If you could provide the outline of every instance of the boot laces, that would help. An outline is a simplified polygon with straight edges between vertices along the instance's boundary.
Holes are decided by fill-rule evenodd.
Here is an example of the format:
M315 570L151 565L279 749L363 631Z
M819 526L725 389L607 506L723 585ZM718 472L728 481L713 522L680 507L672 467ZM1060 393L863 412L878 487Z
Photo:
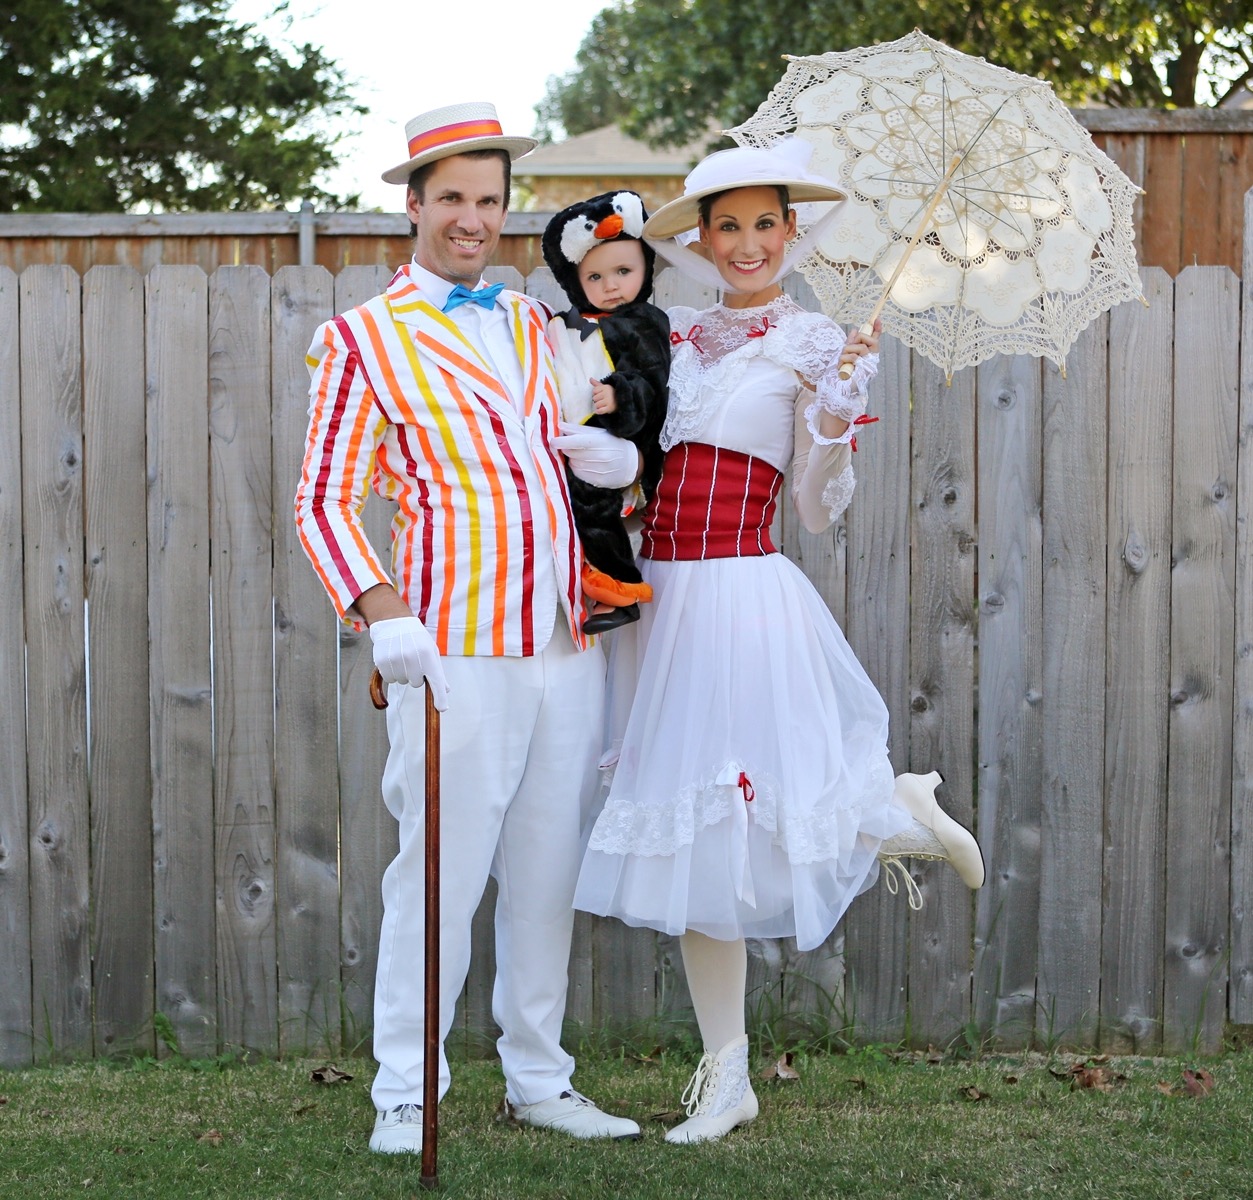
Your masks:
M695 1071L681 1097L681 1101L689 1117L698 1115L710 1105L716 1093L719 1073L715 1056L707 1052L702 1057Z
M890 894L896 895L899 890L897 875L903 880L909 905L912 910L919 911L924 907L924 900L921 890L907 867L900 857L896 855L879 857L885 869L884 882ZM930 859L934 856L914 854L910 857L926 858Z

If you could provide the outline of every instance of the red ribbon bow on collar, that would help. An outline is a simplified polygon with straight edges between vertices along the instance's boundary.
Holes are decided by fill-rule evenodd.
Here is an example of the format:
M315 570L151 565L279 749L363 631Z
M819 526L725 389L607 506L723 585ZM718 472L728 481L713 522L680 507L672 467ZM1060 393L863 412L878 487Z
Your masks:
M746 335L749 338L759 338L764 337L769 329L773 327L768 317L764 315L760 328L751 326Z
M852 423L855 426L860 426L878 422L880 417L871 417L865 414L856 417ZM850 440L851 452L857 452L857 442L855 434Z
M703 332L703 326L698 324L691 327L686 336L680 334L676 331L671 331L670 338L671 345L676 347L685 341L691 343L699 353L705 353L697 340Z

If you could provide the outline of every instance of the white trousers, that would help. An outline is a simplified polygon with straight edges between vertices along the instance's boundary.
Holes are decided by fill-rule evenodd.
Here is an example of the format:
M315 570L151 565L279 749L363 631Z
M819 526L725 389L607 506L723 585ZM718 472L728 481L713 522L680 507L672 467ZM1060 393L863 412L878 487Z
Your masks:
M498 884L495 926L497 963L491 1011L503 1034L498 1042L509 1100L516 1104L539 1103L569 1088L574 1061L560 1046L573 922L572 900L581 855L581 831L595 792L606 664L600 647L578 652L561 619L543 653L529 658L446 656L443 661L450 688L449 706L441 721L440 1097L449 1087L450 1073L443 1047L470 964L472 920L490 875ZM390 750L383 778L383 800L399 824L399 851L382 878L384 908L376 979L374 1053L380 1067L371 1091L377 1110L422 1101L423 1007L425 697L422 688L391 686L387 714Z

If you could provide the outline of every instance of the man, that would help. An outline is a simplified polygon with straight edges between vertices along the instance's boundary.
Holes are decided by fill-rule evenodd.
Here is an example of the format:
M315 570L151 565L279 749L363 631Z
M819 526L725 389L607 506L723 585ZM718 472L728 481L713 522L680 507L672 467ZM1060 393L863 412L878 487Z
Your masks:
M471 921L490 873L498 882L494 1000L508 1111L515 1120L581 1137L639 1137L636 1123L603 1113L570 1086L574 1061L560 1046L584 805L595 787L604 676L604 657L582 633L581 557L557 448L565 450L572 472L604 486L628 485L639 471L635 448L596 429L559 436L555 367L545 333L548 310L520 293L476 286L499 238L507 207L511 160L533 149L533 139L503 136L492 104L442 107L408 122L409 159L384 173L383 180L404 184L416 250L382 295L320 327L310 348L311 422L296 509L300 538L342 618L370 631L375 664L389 687L389 755L383 778L383 800L399 823L399 852L383 877L384 909L376 984L374 1051L380 1065L372 1092L378 1115L369 1147L380 1152L420 1152L423 1058L423 862L424 678L442 717L440 1096L450 1080L443 1044L469 967ZM391 578L370 548L358 516L368 484L395 504Z

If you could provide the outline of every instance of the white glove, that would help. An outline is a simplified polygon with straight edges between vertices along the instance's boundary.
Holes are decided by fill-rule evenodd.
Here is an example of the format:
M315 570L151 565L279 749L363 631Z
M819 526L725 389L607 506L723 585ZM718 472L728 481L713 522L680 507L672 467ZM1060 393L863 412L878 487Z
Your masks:
M373 622L369 627L374 663L385 683L397 683L420 687L425 680L429 685L435 708L442 712L447 708L448 685L443 670L439 652L429 632L417 617L400 617Z
M571 471L576 477L594 486L610 489L624 488L635 482L640 473L640 455L633 443L615 436L603 428L562 422L560 426L561 433L549 441L551 445L565 454Z

